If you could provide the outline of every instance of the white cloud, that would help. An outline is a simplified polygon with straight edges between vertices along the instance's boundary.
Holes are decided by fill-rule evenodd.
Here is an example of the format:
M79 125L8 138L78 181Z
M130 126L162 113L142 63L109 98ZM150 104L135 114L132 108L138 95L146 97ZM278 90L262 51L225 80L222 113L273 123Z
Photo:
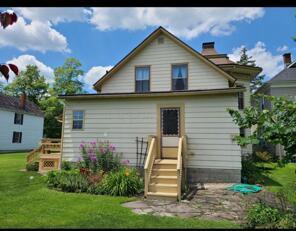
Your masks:
M133 30L144 29L150 26L162 26L164 27L176 35L189 39L196 37L204 33L209 33L213 35L229 35L235 30L235 26L231 24L236 21L245 21L249 22L263 16L265 11L261 8L194 8L189 8L92 8L92 15L90 19L90 22L95 25L97 29L104 31L109 30L122 29Z
M288 50L288 46L284 45L283 46L279 46L277 49L277 52L284 52Z
M66 37L65 37L57 31L51 27L49 23L45 23L38 21L33 21L30 23L25 22L24 18L19 17L17 23L14 24L4 29L0 28L0 47L7 46L12 46L22 51L33 50L42 51L40 52L45 52L49 50L54 51L65 52L69 52L67 41Z
M94 66L85 74L84 81L86 85L87 88L92 89L92 85L97 81L105 74L107 70L109 70L114 66Z
M19 7L17 8L13 8L16 12L17 13L21 15L25 18L33 21L48 22L55 24L62 22L81 21L86 21L87 19L87 15L89 14L89 10L83 8L73 7L69 7L65 8L61 7L31 7L29 8Z
M252 56L252 59L256 61L256 65L263 68L262 74L264 74L268 77L270 78L275 76L278 72L282 70L284 67L281 55L274 55L269 51L267 50L266 46L263 42L259 41L258 41L255 46L254 48L250 49L247 50L247 54L248 56ZM243 46L236 48L233 49L231 54L228 55L230 59L234 61L238 61L240 59L241 53L241 49L246 46L243 45Z
M48 83L52 83L54 80L54 70L50 67L46 65L40 61L35 58L37 57L30 55L22 55L20 56L12 59L6 62L9 63L16 64L20 72L25 70L27 65L36 65L40 71L40 74L43 75ZM15 76L10 71L10 77L9 82L13 82L12 81Z

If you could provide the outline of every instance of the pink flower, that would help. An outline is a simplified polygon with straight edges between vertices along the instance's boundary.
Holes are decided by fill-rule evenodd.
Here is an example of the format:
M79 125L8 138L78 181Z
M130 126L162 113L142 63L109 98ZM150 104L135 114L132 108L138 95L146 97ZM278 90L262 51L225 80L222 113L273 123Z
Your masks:
M94 147L96 147L96 141L92 141L92 142L89 143Z
M131 162L128 160L122 160L122 163L123 165L127 165Z
M115 151L115 145L114 144L110 144L109 147L109 148L111 151Z

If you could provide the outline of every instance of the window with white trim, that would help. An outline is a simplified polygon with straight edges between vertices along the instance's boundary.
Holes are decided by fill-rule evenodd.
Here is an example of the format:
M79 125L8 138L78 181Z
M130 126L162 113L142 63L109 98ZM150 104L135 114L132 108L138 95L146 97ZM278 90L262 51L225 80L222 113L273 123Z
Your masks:
M135 91L138 92L146 92L150 91L150 67L148 66L144 66L146 67L136 67L135 70L135 82L136 80L135 87Z
M175 64L177 65L172 65L172 90L187 90L188 88L188 65L186 64Z
M84 112L82 111L73 111L73 118L72 129L83 129L84 116Z

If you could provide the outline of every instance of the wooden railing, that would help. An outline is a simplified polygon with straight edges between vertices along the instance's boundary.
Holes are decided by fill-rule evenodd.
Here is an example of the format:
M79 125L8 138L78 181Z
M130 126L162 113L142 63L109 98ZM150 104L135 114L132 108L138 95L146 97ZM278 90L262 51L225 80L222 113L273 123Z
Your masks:
M55 139L45 138L41 140L41 145L36 149L35 149L28 154L27 157L27 163L30 163L34 161L39 159L41 155L55 153L60 153L61 149L61 139Z
M183 168L186 172L185 161L187 149L187 140L186 136L181 136L183 137L179 138L178 148L177 163L177 190L178 200L181 201L182 189L182 185L186 182L184 182L186 178L186 174L183 174Z
M156 141L156 137L154 136L149 136L148 143L149 141L149 146L148 153L145 164L144 168L145 180L145 187L144 196L146 197L148 192L148 188L151 175L153 164L156 157L157 149Z

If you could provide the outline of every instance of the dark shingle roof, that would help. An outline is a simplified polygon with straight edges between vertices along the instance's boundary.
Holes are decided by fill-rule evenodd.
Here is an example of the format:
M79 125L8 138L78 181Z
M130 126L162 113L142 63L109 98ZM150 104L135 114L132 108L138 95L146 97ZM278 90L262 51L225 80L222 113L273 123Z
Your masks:
M0 95L0 108L5 108L10 110L17 111L23 113L34 114L34 115L43 117L44 115L44 114L37 105L27 99L26 100L25 107L24 109L20 109L19 106L19 97L9 96L1 94Z
M285 69L280 72L270 80L267 82L271 83L281 81L287 81L296 80L296 68L287 68Z

